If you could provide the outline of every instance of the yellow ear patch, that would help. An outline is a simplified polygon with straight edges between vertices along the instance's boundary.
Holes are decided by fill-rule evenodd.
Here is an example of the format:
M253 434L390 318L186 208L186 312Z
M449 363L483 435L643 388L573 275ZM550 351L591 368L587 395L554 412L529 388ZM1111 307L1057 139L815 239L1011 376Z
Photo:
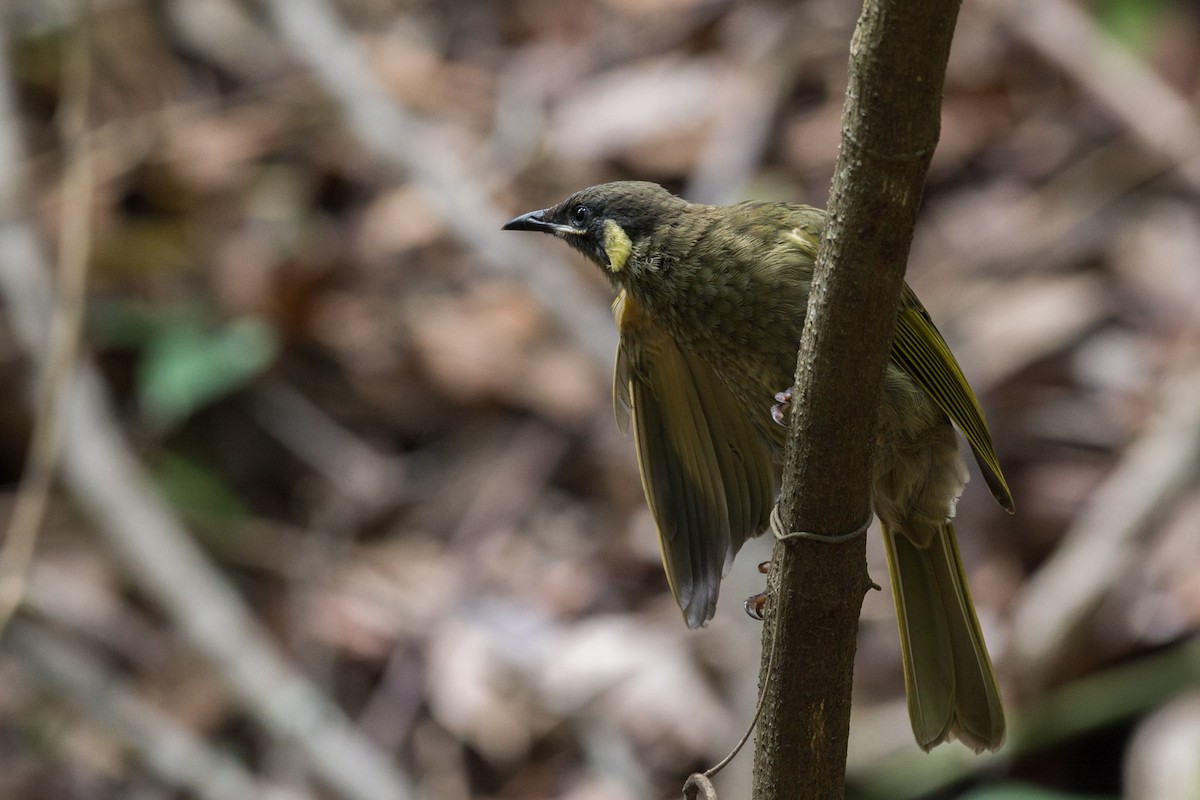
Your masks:
M604 228L604 243L605 251L609 261L610 269L614 272L618 272L623 269L632 251L632 243L629 237L617 223L611 220L606 220Z

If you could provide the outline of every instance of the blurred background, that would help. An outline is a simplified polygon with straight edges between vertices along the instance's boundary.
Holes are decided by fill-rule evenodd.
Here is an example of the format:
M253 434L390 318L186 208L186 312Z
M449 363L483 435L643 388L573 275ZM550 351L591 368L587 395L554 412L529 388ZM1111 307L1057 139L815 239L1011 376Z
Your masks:
M595 269L548 239L498 231L504 220L606 179L653 179L697 202L769 197L824 205L836 153L855 3L688 0L442 0L7 0L0 8L0 371L7 400L0 409L0 619L0 798L556 798L610 800L677 796L686 775L724 756L754 714L761 629L739 606L762 586L766 543L748 545L725 584L719 615L705 631L688 632L667 590L632 451L612 421L610 292ZM909 731L890 593L870 593L862 618L850 758L851 797L1196 798L1200 783L1200 5L1182 0L974 0L963 5L948 72L942 130L908 273L981 397L1018 509L1011 518L994 504L977 474L958 507L958 529L973 591L1010 710L1010 741L997 756L975 757L956 744L920 753ZM717 778L721 800L749 797L749 751ZM871 535L871 575L886 582L882 549Z

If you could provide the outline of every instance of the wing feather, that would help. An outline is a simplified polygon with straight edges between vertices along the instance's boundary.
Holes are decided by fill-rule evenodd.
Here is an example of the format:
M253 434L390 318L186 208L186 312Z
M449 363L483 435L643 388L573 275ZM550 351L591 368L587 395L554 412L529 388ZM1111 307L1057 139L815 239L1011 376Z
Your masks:
M769 448L734 397L704 360L680 347L667 330L623 291L613 306L620 337L614 385L614 410L623 430L632 427L644 491L657 527L667 579L690 627L702 626L714 614L720 580L729 562L746 538L765 528L776 491L775 469Z
M890 356L915 381L920 385L965 436L979 464L987 485L999 503L1010 512L1014 509L1011 493L1003 476L987 425L977 399L948 346L913 291L905 284Z

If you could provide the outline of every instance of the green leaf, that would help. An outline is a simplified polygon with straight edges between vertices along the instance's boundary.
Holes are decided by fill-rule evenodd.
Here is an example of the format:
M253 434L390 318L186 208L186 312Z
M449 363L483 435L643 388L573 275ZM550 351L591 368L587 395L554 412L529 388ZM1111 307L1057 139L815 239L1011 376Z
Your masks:
M139 398L144 411L152 423L164 429L177 425L203 407L243 387L273 362L279 350L278 339L270 325L257 318L237 319L220 328L210 330L189 316L161 326L154 337L147 341L139 373Z
M1138 54L1145 54L1151 46L1154 33L1161 22L1168 4L1165 0L1102 0L1095 9L1100 25L1112 36Z
M249 517L249 512L235 491L219 474L180 454L166 451L156 459L153 466L155 479L166 498L182 514L189 524L206 534L210 543L226 548L244 544L244 536L235 536Z

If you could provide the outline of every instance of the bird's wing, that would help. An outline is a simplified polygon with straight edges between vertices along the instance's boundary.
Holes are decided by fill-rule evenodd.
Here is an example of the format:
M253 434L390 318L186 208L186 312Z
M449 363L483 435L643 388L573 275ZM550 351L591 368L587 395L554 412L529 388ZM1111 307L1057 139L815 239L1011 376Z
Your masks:
M1010 491L1003 476L984 416L977 399L945 341L915 294L906 284L904 288L890 356L935 402L965 436L979 464L986 482L997 501L1010 513L1014 507Z
M620 337L614 386L614 404L619 424L626 432L632 423L643 489L658 529L663 561L670 586L690 628L705 624L714 614L720 581L728 564L746 538L765 529L776 490L774 465L769 449L735 398L702 359L679 347L668 331L623 291L613 305Z

